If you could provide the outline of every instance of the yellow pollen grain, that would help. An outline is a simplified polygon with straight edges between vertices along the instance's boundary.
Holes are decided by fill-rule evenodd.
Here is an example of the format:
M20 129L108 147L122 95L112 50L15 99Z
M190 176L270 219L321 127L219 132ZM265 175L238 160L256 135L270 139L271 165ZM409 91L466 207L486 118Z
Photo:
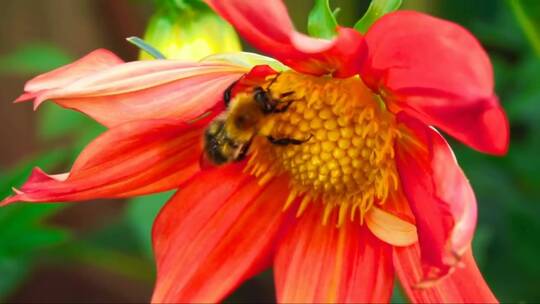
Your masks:
M344 150L350 147L351 141L347 139L343 138L338 138L338 144L339 148Z
M331 218L335 225L340 226L347 220L359 219L361 223L365 214L375 204L382 204L399 189L399 181L395 166L393 144L400 135L393 115L380 106L375 97L359 78L340 79L303 75L288 71L280 74L271 86L271 93L277 100L282 93L293 92L283 102L294 100L286 112L268 114L265 124L260 128L266 132L254 140L249 153L248 172L258 177L260 184L264 184L277 174L287 176L290 181L290 193L284 205L284 210L291 207L296 200L296 216L301 216L307 208L324 208L321 221L326 224ZM301 143L297 145L274 145L264 138L269 135L275 138L289 138Z
M340 139L340 135L339 131L335 130L336 131L331 131L327 132L328 139L331 141L335 141L334 142L339 140Z
M337 121L335 120L326 120L323 124L325 129L328 130L333 130L337 129Z
M309 127L312 129L318 129L322 127L323 120L322 122L322 120L318 118L313 118L309 124Z

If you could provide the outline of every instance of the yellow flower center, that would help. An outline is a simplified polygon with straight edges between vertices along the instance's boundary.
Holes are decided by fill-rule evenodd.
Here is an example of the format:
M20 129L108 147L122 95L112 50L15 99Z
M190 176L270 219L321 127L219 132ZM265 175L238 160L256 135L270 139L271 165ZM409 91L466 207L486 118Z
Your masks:
M283 102L292 102L285 112L270 114L260 134L278 139L293 139L298 144L277 145L271 143L263 137L258 137L254 142L250 151L251 157L247 170L259 178L260 183L264 183L276 175L285 174L289 176L291 193L284 208L288 208L296 198L302 198L296 216L300 216L310 203L319 202L325 205L323 223L327 222L332 210L338 209L337 226L342 225L348 215L352 221L358 213L362 222L364 214L375 204L383 204L391 193L397 190L399 184L394 161L394 142L399 133L395 125L395 118L359 78L337 79L326 77L314 77L289 71L281 73L273 83L270 78L263 87L270 86L269 91L274 98L287 97L281 98Z

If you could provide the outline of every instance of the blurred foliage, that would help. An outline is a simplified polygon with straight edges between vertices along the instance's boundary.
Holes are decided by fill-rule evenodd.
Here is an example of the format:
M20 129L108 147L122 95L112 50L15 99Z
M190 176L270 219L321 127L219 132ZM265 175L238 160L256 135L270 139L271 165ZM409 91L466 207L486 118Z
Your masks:
M45 72L62 65L71 62L73 58L58 48L50 44L44 43L28 43L17 48L10 54L0 56L0 74L34 75Z
M10 293L27 275L38 258L45 249L69 240L69 232L46 224L47 219L60 211L65 206L60 204L20 204L7 206L2 208L0 214L0 273L2 277L0 281L0 299ZM33 168L38 165L46 169L50 169L59 165L64 158L64 151L53 151L23 162L15 168L0 172L0 197L4 198L12 194L12 185L19 185L26 179Z
M130 226L134 233L138 245L145 254L151 259L153 258L151 239L152 224L162 206L165 204L172 195L172 192L168 192L164 193L160 193L131 199L130 204L125 213L125 220Z
M67 243L70 238L69 231L46 224L47 220L65 208L66 204L16 204L1 208L0 216L0 273L3 277L0 281L0 300L8 295L17 285L21 283L48 249ZM56 170L63 165L73 162L76 156L89 141L103 131L102 127L82 114L77 112L67 111L54 104L45 103L38 113L38 138L45 143L67 137L72 139L71 144L57 146L49 151L27 157L13 168L0 171L0 199L12 194L12 186L21 184L27 179L33 168L38 166L46 171ZM11 53L0 57L0 73L19 75L33 75L45 72L71 62L74 58L53 45L44 43L29 43L22 46Z
M12 292L14 288L23 281L45 249L69 240L69 232L46 224L46 220L62 210L65 205L57 204L20 204L7 206L2 208L0 214L0 270L2 277L0 284L0 299ZM0 56L0 74L31 75L45 72L62 65L69 63L73 58L58 48L50 44L42 43L30 43L15 49L12 53ZM68 150L56 149L51 152L39 154L28 157L19 164L10 169L6 168L0 172L0 199L12 194L12 186L22 184L35 166L40 166L46 170L57 168L67 160L69 154ZM46 125L55 128L61 127L48 121Z
M540 173L540 84L537 77L540 72L540 0L404 0L407 8L428 9L437 16L455 21L472 31L489 53L495 69L497 93L508 114L512 128L511 146L508 156L500 158L480 154L450 139L459 161L474 187L479 203L479 222L473 246L478 263L497 296L504 302L540 302L540 263L538 259L540 244L537 240L540 233ZM46 223L48 219L62 210L62 204L20 204L0 209L0 299L5 298L26 276L36 263L49 256L49 262L89 264L153 284L153 264L150 235L152 223L160 208L170 196L171 192L131 199L122 217L99 230L82 236L79 240L70 241L70 233ZM51 103L44 103L38 112L38 137L42 143L52 147L53 152L26 157L18 166L0 171L0 198L11 193L11 185L20 185L34 166L38 165L47 171L62 168L73 161L83 147L105 129L82 114L65 110ZM178 8L195 1L158 0L156 12L150 23L145 39L167 55L170 50L176 50L200 35L198 31L202 21L211 32L205 38L213 39L221 21L197 20L192 14L187 17L194 24L180 27ZM29 76L46 71L71 61L74 57L53 45L44 43L30 43L14 47L10 54L0 56L0 74L21 75ZM351 0L332 1L316 0L317 5L309 17L308 33L320 37L331 37L335 14L329 8L367 4ZM372 2L364 17L356 25L363 32L380 15L395 8L401 1L380 0ZM271 293L272 276L269 272L253 280L266 286L258 291ZM249 297L250 290L241 290L230 299L239 302ZM392 301L399 304L406 301L396 287ZM363 11L342 13L362 16ZM129 3L139 5L148 0L138 0ZM295 20L297 26L306 20ZM165 46L175 40L171 47Z
M512 9L524 32L525 32L534 48L538 56L540 56L540 1L534 0L508 0L509 3Z

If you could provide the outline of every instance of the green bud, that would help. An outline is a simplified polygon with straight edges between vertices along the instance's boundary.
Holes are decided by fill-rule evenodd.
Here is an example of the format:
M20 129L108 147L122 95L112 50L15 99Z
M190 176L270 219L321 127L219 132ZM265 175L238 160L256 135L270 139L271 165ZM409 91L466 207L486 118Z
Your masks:
M156 12L151 18L144 36L144 41L151 45L163 54L168 59L197 60L213 54L227 52L234 52L241 51L241 46L237 35L232 26L218 16L209 8L205 4L198 0L185 1L173 0L160 0L158 3L158 8ZM140 52L140 60L154 59L154 58L145 52Z

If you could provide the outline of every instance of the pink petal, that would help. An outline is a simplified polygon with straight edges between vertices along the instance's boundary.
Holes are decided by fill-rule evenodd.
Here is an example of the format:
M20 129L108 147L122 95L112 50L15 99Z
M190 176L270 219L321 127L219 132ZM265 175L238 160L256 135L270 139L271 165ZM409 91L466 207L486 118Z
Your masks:
M176 120L152 120L127 123L107 131L87 146L79 156L68 175L47 175L37 167L28 180L16 194L4 200L2 205L18 201L37 202L75 201L103 198L126 197L164 191L176 188L200 170L199 159L202 152L202 143L203 131L210 117L193 124L189 124Z
M154 225L153 240L157 264L157 281L152 301L156 303L214 303L220 301L230 292L243 281L268 266L274 241L280 229L283 216L281 209L288 193L286 180L277 179L264 186L259 186L256 179L242 173L243 164L236 164L201 172L196 176L172 198L162 210Z
M424 267L424 281L436 280L449 273L469 246L474 233L477 213L475 196L470 184L457 163L452 150L442 136L433 129L426 126L417 120L402 113L397 117L399 121L405 125L408 130L397 145L396 162L404 192L415 216Z
M50 82L39 82L39 90L33 90L36 86L32 80L27 86L27 92L19 100L35 98L34 107L49 99L64 107L73 109L85 113L106 126L111 127L134 120L173 118L188 120L198 117L221 101L225 89L248 70L244 67L223 63L215 63L209 62L195 63L167 60L146 61L132 62L107 66L91 71L74 81L68 82L61 78L57 81L53 77L58 73L45 74L55 86L47 86ZM70 70L68 65L65 70ZM84 58L80 60L86 62Z
M494 93L493 75L492 66L486 53L477 40L466 30L459 25L420 13L409 11L400 11L383 16L366 33L366 40L369 51L361 73L363 79L370 87L383 95L394 111L405 111L428 124L436 126L479 151L496 154L504 154L508 147L509 132L507 119Z
M470 249L467 250L455 271L446 277L428 286L420 287L417 284L422 277L422 269L420 255L420 250L418 245L407 247L394 249L394 264L402 286L410 300L414 303L497 303L497 300L486 283L475 262L474 258Z
M83 77L119 64L124 63L121 59L111 52L104 49L98 49L72 63L36 77L26 83L25 88L25 92L38 92L55 88L59 88L67 85ZM25 93L17 101L32 99L31 94Z
M247 41L255 47L279 60L299 72L316 75L331 74L338 77L349 77L358 73L361 59L365 52L365 48L361 34L351 28L337 28L337 37L332 40L319 39L307 36L296 31L288 14L285 6L281 0L250 1L236 0L205 0L209 5L234 26Z
M392 251L391 246L384 243L371 234L366 227L352 222L348 222L340 228L330 225L322 226L321 206L312 206L298 219L298 223L284 237L277 250L274 265L275 277L278 301L282 303L374 303L388 302L391 296L393 283Z

